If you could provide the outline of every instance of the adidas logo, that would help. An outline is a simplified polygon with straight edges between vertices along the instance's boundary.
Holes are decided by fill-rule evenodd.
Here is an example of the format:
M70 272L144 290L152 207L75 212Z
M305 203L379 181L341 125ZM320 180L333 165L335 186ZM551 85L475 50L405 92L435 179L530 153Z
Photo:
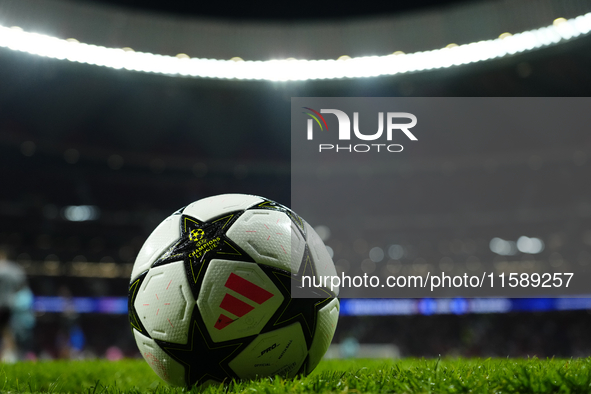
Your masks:
M253 283L233 273L231 273L225 284L225 287L235 292L260 305L273 297L273 294ZM220 305L222 309L238 317L242 317L252 311L255 307L235 297L228 293L226 293ZM218 318L214 326L218 330L225 328L235 320L222 313Z

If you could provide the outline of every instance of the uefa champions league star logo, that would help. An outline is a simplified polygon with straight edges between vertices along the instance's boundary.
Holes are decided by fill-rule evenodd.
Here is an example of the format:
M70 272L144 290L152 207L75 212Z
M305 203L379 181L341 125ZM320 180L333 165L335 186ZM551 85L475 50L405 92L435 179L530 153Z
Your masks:
M204 230L200 228L196 229L193 229L189 234L189 240L192 241L197 241L203 238L204 234Z
M325 118L322 114L332 114L337 117L338 125L338 137L339 141L344 141L351 140L351 122L349 116L343 111L336 109L320 109L320 112L308 107L302 107L311 112L302 112L310 117L307 121L307 140L313 140L314 136L314 120L319 127L321 131L328 130L328 125ZM415 136L409 129L417 125L417 119L415 115L405 112L387 112L385 117L386 119L386 141L392 141L395 130L400 131L413 142L418 140ZM372 144L339 145L329 144L319 144L319 152L327 151L342 152L342 151L363 153L371 151L384 152L402 152L403 146L399 144L372 143ZM365 134L360 131L359 122L359 112L353 112L353 133L356 138L363 141L375 141L382 137L384 130L384 112L378 112L378 131L372 134ZM410 123L395 123L394 119L409 119Z

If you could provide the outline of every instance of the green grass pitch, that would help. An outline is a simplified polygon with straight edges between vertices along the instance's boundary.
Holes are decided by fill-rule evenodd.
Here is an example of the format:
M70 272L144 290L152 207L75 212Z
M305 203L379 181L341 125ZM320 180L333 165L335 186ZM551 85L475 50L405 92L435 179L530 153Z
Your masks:
M311 375L297 379L267 378L255 381L233 383L229 385L209 387L201 390L193 388L192 392L215 393L273 394L278 393L591 393L591 358L542 360L532 359L419 359L385 360L339 360L323 361ZM0 393L86 393L93 394L150 393L158 394L183 393L183 389L169 387L158 378L143 360L126 360L114 362L99 360L95 361L60 361L8 364L0 364Z

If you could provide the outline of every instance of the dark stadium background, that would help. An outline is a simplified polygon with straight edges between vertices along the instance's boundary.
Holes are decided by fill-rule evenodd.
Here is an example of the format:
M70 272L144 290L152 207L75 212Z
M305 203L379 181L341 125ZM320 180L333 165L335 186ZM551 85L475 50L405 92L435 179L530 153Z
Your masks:
M37 297L88 297L94 299L126 296L131 264L147 235L164 217L190 202L211 195L234 192L258 194L290 205L290 98L312 96L518 97L589 96L591 92L591 36L587 36L540 50L466 66L388 77L288 83L180 78L109 69L49 59L0 48L0 244L9 248L12 258L28 270L30 286ZM350 343L352 337L360 343L394 344L403 356L463 355L468 356L591 356L591 316L587 310L553 311L532 307L533 311L488 314L383 316L342 316L333 342ZM403 176L389 181L406 185L396 192L408 195L407 214L420 216L421 206L415 195L434 192L432 180L444 178L449 188L461 190L466 182L495 182L499 194L486 197L508 212L570 212L572 207L591 206L591 136L549 144L542 135L516 132L506 149L483 147L473 155L485 154L498 164L468 172L447 165L464 152L464 147L450 145L428 157L442 170L416 171L410 181ZM328 5L243 4L231 7L211 2L188 5L184 2L136 2L109 0L110 4L128 11L151 12L207 17L216 20L296 23L310 20L331 23L352 18L437 11L446 7L460 7L467 2L398 1L375 7L335 7ZM139 356L125 314L92 312L69 315L39 309L32 350L39 355L58 357L64 319L76 319L86 339L85 354L103 356L109 347L118 346L126 356ZM588 208L559 222L531 220L541 239L556 246L536 257L547 260L555 252L566 260L591 259L591 216ZM480 239L473 228L463 228L466 239L453 239L448 246L458 260L473 255L484 261L493 258L486 239ZM93 206L94 220L69 221L64 210L69 206ZM548 151L573 152L564 160L545 160L531 153L541 147ZM467 194L461 195L463 212L477 213L483 204ZM448 238L448 228L429 233L428 245ZM531 181L523 184L510 174L531 172ZM498 233L511 233L516 221L508 221ZM443 205L436 214L458 214ZM314 217L305 218L316 226ZM45 307L51 309L50 298Z

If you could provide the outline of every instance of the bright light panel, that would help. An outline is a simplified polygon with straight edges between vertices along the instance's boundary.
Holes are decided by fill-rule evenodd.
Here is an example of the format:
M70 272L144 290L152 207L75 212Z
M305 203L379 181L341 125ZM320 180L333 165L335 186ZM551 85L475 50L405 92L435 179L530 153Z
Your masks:
M109 48L81 43L74 39L66 40L35 33L26 32L17 27L8 28L0 26L0 46L15 50L45 57L114 68L168 75L226 79L284 81L298 81L326 79L372 77L384 75L394 75L456 66L498 58L544 47L574 38L591 31L591 12L572 19L557 18L552 25L516 34L502 33L499 38L462 45L449 45L444 48L429 51L407 54L397 53L384 56L373 56L352 58L343 56L336 60L303 60L293 59L262 61L246 61L236 58L225 60L191 58L184 54L180 54L174 57L134 51L128 48Z

